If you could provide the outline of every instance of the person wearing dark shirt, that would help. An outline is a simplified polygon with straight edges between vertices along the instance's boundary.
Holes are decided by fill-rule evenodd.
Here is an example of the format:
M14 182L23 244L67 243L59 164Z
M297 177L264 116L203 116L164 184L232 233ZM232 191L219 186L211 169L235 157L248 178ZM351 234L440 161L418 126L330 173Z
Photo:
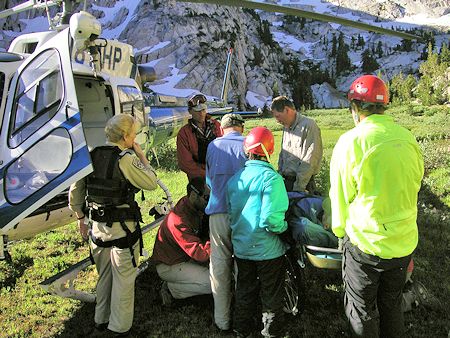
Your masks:
M188 102L189 113L193 116L186 125L181 128L177 136L177 153L178 165L180 169L187 174L189 180L195 177L205 177L206 154L209 143L216 138L222 136L223 132L219 122L207 114L206 97L200 93L192 97Z

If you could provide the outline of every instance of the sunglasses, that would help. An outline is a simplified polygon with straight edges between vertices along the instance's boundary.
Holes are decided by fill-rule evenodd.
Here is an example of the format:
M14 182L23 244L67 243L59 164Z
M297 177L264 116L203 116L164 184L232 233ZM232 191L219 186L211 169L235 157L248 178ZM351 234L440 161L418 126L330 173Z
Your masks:
M188 101L188 104L189 108L195 107L196 106L200 104L203 104L207 102L206 96L202 94L198 94L194 96Z

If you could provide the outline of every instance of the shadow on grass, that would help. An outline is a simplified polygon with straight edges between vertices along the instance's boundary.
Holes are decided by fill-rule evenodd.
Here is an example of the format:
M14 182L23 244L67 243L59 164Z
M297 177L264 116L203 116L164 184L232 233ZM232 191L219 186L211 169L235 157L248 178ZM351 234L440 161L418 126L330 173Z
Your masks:
M425 308L421 306L413 311L406 314L405 319L408 329L412 337L447 337L450 333L450 314L448 306L450 303L450 284L449 280L450 272L450 208L435 194L425 184L419 193L419 210L418 214L419 242L418 246L414 254L414 263L413 280L417 280L424 284L429 292L437 299L437 303L431 308Z
M136 292L135 314L131 337L162 337L166 338L185 337L233 337L233 335L218 332L213 323L213 301L211 296L193 297L187 300L177 301L170 307L163 307L159 297L159 290L161 282L155 270L150 268L137 279ZM346 320L343 308L343 295L341 278L339 271L321 270L308 266L305 271L307 292L305 296L305 309L303 313L294 317L288 316L286 325L287 337L293 338L302 337L348 337ZM407 328L409 337L422 337L426 336L441 337L446 336L448 329L448 322L445 309L430 310L420 307L405 315L405 324ZM65 324L65 329L57 336L62 337L94 337L93 332L94 304L84 304ZM426 279L421 281L427 283Z
M209 295L194 297L184 300L177 300L169 307L162 306L159 294L161 282L154 268L150 267L136 280L136 297L134 321L132 331L132 337L225 337L234 337L234 335L218 332L213 323L213 297ZM338 274L321 271L309 271L305 274L311 279L307 282L308 292L306 298L306 308L303 314L295 316L287 316L287 322L286 329L289 337L325 337L347 336L342 332L345 324L342 310L341 293L326 288L327 284L338 283L340 279ZM95 337L93 320L94 316L94 304L83 304L70 319L66 321L64 330L57 337Z
M12 258L8 261L1 261L2 267L1 269L4 276L3 279L0 279L0 289L7 288L14 288L18 279L20 279L24 273L29 267L33 265L34 261L32 257L26 256L22 256L19 258Z
M220 334L214 327L212 318L213 308L213 300L211 295L194 297L184 300L175 300L173 304L169 307L162 306L159 294L161 282L154 267L150 267L139 276L136 282L136 291L134 320L131 335L133 337L227 337L227 335ZM94 304L84 304L65 324L64 331L57 336L60 337L95 337L94 330L94 313L95 309ZM228 337L233 337L233 335L228 335Z
M434 296L438 297L442 306L430 309L420 306L405 314L405 323L408 337L447 337L450 328L449 311L444 305L450 304L450 291L448 277L450 273L450 234L449 230L450 208L442 204L437 197L425 187L420 192L420 204L418 221L419 229L419 245L414 255L415 263L413 279L422 282ZM162 337L166 338L185 337L233 337L233 335L218 333L213 323L213 301L211 296L196 297L177 302L171 307L163 307L159 298L160 280L154 268L149 268L136 280L136 293L135 314L132 332L132 337ZM343 291L340 271L321 270L313 267L308 264L305 271L306 289L304 313L295 317L290 316L286 325L287 337L293 338L302 337L348 337L347 326L343 305ZM93 333L94 304L84 304L65 324L64 330L58 337L94 337Z

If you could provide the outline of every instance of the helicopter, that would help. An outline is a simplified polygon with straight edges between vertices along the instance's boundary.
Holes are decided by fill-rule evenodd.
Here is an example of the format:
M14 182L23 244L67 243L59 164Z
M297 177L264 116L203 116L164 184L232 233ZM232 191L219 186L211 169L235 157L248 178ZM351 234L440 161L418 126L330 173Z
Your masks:
M155 80L155 74L152 68L134 64L133 47L118 41L99 38L101 31L100 23L86 11L72 15L68 28L61 27L45 32L25 34L14 39L8 51L0 53L0 80L2 91L0 106L0 116L2 120L0 165L2 189L0 200L0 259L5 258L8 241L32 237L36 234L72 222L72 213L67 207L67 189L70 184L87 175L92 170L88 151L104 143L103 130L108 119L118 113L131 113L140 123L141 127L136 140L147 153L156 146L175 136L190 116L187 110L187 99L142 93L142 83ZM34 8L46 8L58 5L61 1L42 1L33 0L1 12L0 18ZM220 115L233 109L210 100L210 110ZM63 14L71 5L70 1L64 1ZM224 93L227 87L228 70L224 79ZM231 50L227 67L231 60ZM67 21L64 14L61 19ZM51 157L44 155L51 152Z
M14 39L7 52L0 52L0 184L2 188L0 194L0 260L8 256L7 245L9 241L30 237L53 228L67 224L74 220L73 213L67 208L67 189L71 184L88 175L93 170L89 154L90 150L104 143L103 131L107 120L115 114L124 113L133 115L140 123L141 128L135 140L148 152L157 144L175 136L189 116L184 101L168 97L164 108L162 95L153 96L157 103L143 92L143 83L152 82L156 76L153 68L135 64L132 45L101 37L101 24L94 16L84 11L68 16L74 3L69 0L30 0L23 4L0 12L0 19L29 9L46 9L50 6L62 5L63 9L58 25L51 24L53 29L45 32L24 34ZM388 34L407 39L419 39L416 36L349 20L278 5L241 0L237 1L227 1L226 5L252 8L339 23L384 34ZM232 111L227 106L215 107L211 106L210 111L217 107L219 112ZM224 5L222 1L192 1L193 2ZM161 181L161 186L171 203L170 193ZM85 265L77 265L77 269L69 271L71 276ZM225 80L222 93L226 93ZM159 225L156 220L152 227ZM229 64L225 76L229 71Z

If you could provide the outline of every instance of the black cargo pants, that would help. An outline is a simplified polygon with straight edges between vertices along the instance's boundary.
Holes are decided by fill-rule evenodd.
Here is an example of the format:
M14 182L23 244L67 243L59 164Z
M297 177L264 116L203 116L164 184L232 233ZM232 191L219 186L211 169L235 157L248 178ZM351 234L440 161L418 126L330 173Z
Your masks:
M263 319L263 327L273 336L281 335L284 327L284 314L283 310L284 298L284 291L286 268L285 255L274 259L259 261L254 261L235 258L238 269L237 285L235 295L235 305L233 323L233 329L245 336L249 335L253 331L259 328L256 318L260 318L257 312L258 301L260 296L262 307Z
M384 259L364 253L346 237L344 241L343 263L342 268L345 291L344 300L345 312L349 322L352 336L357 337L367 337L400 338L405 336L404 319L401 306L402 298L402 291L405 281L408 265L411 259L411 255L402 258Z

